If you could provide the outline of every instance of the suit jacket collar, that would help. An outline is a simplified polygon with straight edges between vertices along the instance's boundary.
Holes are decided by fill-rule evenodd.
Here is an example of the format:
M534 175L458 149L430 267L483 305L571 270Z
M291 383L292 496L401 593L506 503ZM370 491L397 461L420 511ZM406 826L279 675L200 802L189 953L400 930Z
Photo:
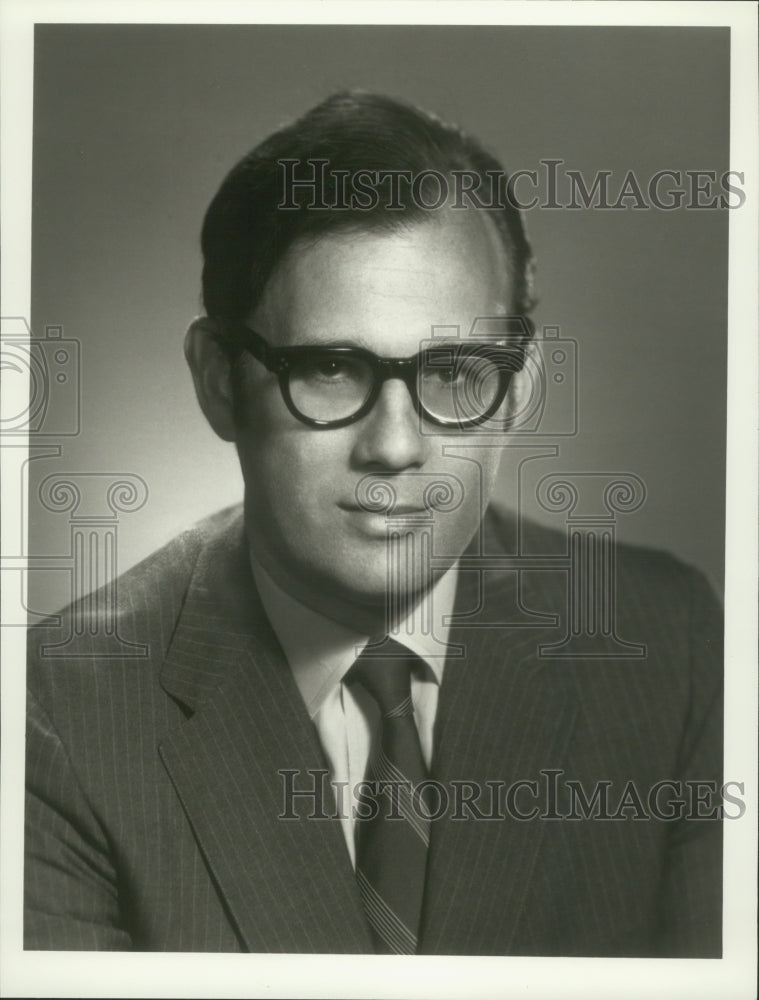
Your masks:
M221 532L206 539L199 552L170 644L162 666L160 681L164 689L193 714L248 653L258 645L271 652L277 646L276 638L268 623L254 584L247 557L243 520L241 514L227 524Z

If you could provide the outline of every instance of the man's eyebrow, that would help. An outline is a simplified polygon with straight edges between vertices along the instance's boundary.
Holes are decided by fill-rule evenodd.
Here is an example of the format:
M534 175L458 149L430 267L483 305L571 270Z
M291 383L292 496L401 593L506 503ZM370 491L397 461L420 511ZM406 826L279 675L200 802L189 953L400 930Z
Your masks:
M307 337L294 340L292 344L286 346L301 347L318 347L325 348L344 347L371 350L370 346L359 339L355 339L344 337L332 338L328 340L317 340Z
M299 347L317 347L326 349L339 347L350 348L369 351L370 353L377 354L376 345L368 342L359 335L354 336L336 337L326 340L316 340L307 336L302 339L293 339L292 343L286 346ZM417 351L423 350L423 345L428 343L430 336L419 339ZM443 341L443 338L435 338L439 340ZM452 338L454 342L458 338Z

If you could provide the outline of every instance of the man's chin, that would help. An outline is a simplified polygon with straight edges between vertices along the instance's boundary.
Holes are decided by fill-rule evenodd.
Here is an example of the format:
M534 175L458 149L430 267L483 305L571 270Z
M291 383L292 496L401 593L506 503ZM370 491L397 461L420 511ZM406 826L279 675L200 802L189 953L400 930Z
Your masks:
M286 593L309 608L358 631L374 633L392 621L403 620L432 584L431 568L424 569L418 558L420 546L414 545L410 551L405 546L400 550L370 542L352 540L350 547L341 546L339 540L332 551L296 552L291 549L276 551L264 543L254 547L253 555L268 574Z
M370 570L342 575L314 577L313 582L317 593L331 596L346 604L369 608L382 607L397 599L410 599L428 589L429 581L424 581L418 573L414 579L397 579L398 575L394 573L385 566L380 571Z
M301 588L299 599L315 610L350 628L372 634L389 629L393 621L402 621L429 588L431 581L417 574L415 579L398 579L393 582L387 566L357 566L348 573L318 574L304 570L298 581Z

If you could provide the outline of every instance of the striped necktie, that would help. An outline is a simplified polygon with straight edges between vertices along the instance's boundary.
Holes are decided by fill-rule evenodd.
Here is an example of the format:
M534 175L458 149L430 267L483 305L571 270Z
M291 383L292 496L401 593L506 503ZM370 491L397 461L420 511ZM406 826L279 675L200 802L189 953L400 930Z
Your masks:
M350 683L361 683L377 702L382 715L381 730L370 755L360 810L367 818L357 817L355 830L356 844L356 876L378 953L412 954L416 952L424 888L429 825L421 799L412 791L427 776L414 716L410 685L413 666L418 657L393 640L385 640L380 650L372 655L368 650L358 658L347 678Z

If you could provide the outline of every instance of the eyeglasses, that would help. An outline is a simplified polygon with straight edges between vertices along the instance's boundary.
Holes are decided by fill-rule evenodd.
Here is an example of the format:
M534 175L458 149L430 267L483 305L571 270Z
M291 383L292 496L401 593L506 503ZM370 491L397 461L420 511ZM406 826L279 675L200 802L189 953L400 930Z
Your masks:
M438 426L462 429L478 426L493 416L504 400L512 375L522 367L524 350L521 346L499 343L432 342L414 356L406 358L383 358L361 347L309 345L273 348L260 334L245 325L237 329L239 346L248 351L277 376L284 403L297 419L311 427L321 429L342 427L358 421L373 408L387 379L397 378L405 382L418 415Z

